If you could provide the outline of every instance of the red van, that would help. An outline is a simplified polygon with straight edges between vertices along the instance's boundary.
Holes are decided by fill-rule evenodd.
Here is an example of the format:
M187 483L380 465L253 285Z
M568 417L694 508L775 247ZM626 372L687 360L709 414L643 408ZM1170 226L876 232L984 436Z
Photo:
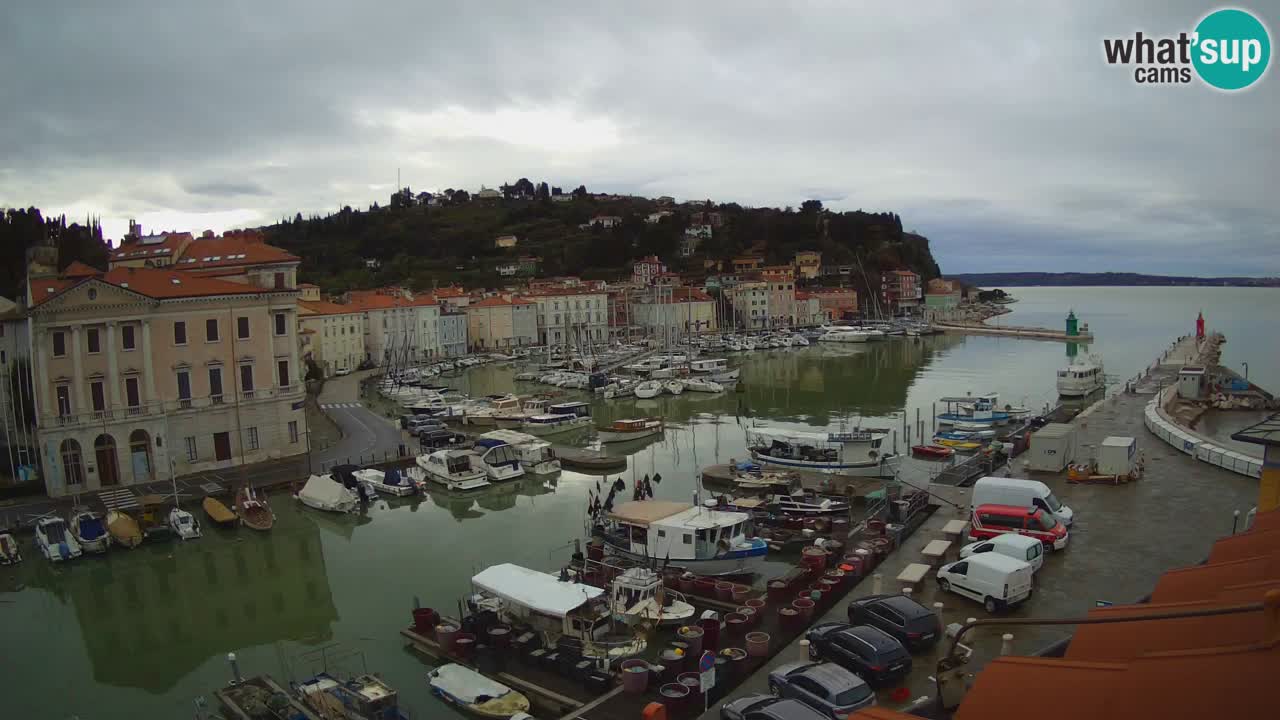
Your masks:
M975 508L972 514L969 535L971 541L986 540L1005 533L1015 533L1038 539L1048 548L1059 550L1066 547L1069 537L1067 528L1054 515L1039 508L1032 508L992 504L985 504Z

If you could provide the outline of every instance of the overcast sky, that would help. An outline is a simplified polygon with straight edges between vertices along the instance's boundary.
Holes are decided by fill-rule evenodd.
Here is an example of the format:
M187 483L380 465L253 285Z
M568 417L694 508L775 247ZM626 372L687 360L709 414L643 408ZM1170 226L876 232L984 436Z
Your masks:
M269 223L282 216L387 202L399 170L414 191L498 184L524 176L566 187L785 207L816 196L833 209L897 210L907 226L929 236L944 272L1015 270L1118 270L1162 273L1280 275L1280 78L1274 68L1249 91L1226 95L1201 85L1138 86L1130 70L1104 64L1102 38L1187 31L1215 4L1190 2L1078 3L965 3L749 2L614 3L612 12L581 2L480 3L288 1L183 3L16 0L0 29L0 206L33 205L78 217L97 213L113 238L136 216L147 229L220 229ZM1275 37L1280 18L1275 2L1253 4Z

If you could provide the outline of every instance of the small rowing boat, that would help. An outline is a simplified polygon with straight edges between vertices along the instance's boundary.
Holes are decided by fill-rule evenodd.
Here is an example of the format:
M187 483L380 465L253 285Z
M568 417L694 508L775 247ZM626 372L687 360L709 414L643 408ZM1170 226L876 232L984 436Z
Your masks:
M945 459L954 455L956 449L940 445L934 444L911 446L913 456L932 459Z
M138 522L127 513L121 510L112 509L107 512L106 518L108 531L115 543L130 549L137 547L142 542L143 536Z
M275 517L265 499L261 499L250 487L244 487L236 494L235 511L245 526L252 529L263 531L270 530L273 526Z
M428 676L433 693L446 702L481 717L507 719L529 710L530 704L526 696L461 665L449 664L431 671Z
M202 508L211 521L218 525L226 527L232 527L239 524L239 518L226 505L216 498L207 495L202 502Z
M597 428L597 435L601 443L622 442L640 439L654 435L661 435L664 431L664 419L657 417L629 419L616 420L608 426Z

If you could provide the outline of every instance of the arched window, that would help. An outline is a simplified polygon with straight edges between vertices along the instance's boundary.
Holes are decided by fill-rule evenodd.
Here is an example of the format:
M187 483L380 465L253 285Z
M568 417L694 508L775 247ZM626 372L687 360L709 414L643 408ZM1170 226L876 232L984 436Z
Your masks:
M95 455L98 468L100 486L111 486L119 484L119 471L116 447L113 436L105 433L98 436L94 442Z
M67 486L78 485L84 485L85 471L81 453L81 448L76 440L68 438L61 443L60 452L64 479Z
M149 482L153 480L150 443L150 436L145 430L137 429L132 432L129 439L130 451L130 461L135 483Z

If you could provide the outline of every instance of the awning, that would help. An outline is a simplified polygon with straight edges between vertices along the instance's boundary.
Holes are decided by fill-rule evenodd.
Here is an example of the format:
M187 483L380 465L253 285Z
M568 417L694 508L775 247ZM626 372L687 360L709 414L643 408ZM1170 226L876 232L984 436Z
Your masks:
M563 617L586 602L603 594L602 589L574 582L562 582L555 576L509 563L492 566L473 577L472 582L476 588L514 604L545 614L557 617Z

